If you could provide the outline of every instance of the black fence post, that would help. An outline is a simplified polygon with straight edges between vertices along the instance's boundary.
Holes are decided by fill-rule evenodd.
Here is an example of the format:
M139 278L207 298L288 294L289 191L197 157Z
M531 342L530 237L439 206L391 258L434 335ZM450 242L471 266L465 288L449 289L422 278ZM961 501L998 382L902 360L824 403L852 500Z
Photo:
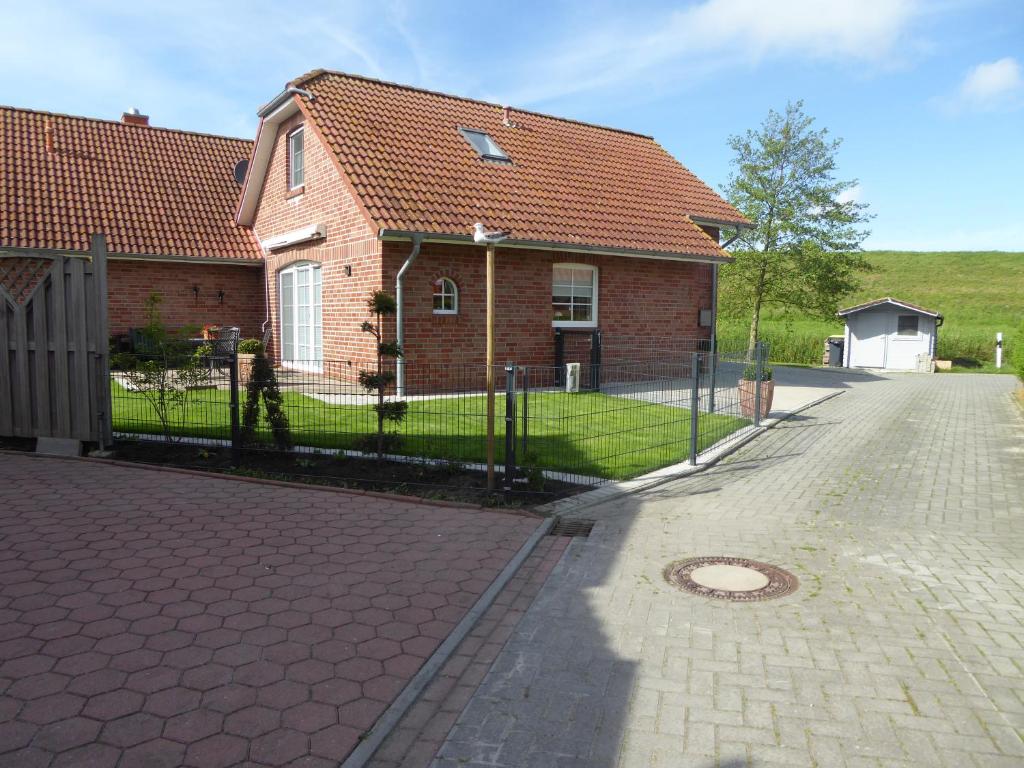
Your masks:
M755 353L756 357L755 370L755 393L754 426L759 428L761 419L762 379L764 358L762 342L758 341L755 345Z
M515 364L508 362L505 366L506 381L505 426L505 460L504 487L505 491L512 491L516 467L515 452L516 400L516 387L517 369Z
M529 392L529 367L523 367L523 378L522 439L522 454L525 459L528 449L528 424Z
M709 391L708 389L709 400L707 410L708 413L715 413L716 377L718 361L718 341L716 336L711 341L710 346L709 369Z
M230 415L232 462L237 464L240 456L241 440L239 394L239 370L237 350L231 350L229 358Z
M560 386L564 383L563 379L564 373L564 335L561 329L556 329L554 333L555 361L554 360L555 372L555 385Z
M700 353L693 353L691 367L692 379L690 409L690 462L692 466L696 466L698 452L700 399L699 389Z
M600 392L601 386L602 341L601 331L596 329L592 332L591 345L591 387L593 391Z

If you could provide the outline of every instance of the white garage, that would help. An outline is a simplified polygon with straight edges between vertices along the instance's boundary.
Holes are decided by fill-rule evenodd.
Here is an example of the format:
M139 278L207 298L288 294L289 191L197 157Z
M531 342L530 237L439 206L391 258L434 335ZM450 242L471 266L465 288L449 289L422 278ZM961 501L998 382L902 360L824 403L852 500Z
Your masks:
M891 370L931 370L936 348L937 329L942 325L942 314L889 297L887 297L838 311L838 315L845 319L844 365L850 367L873 368Z

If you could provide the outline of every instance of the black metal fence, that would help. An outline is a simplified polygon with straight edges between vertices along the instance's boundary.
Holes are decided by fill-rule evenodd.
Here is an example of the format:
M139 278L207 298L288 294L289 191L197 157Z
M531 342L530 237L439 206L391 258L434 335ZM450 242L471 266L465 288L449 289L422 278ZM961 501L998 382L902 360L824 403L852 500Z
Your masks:
M634 362L618 358L584 366L518 366L512 362L495 368L495 459L503 488L542 485L545 479L587 485L632 478L683 462L696 463L701 454L757 423L766 387L755 385L767 355L759 346L756 356L699 351L700 341L688 350L680 343L671 354L652 354ZM359 385L359 364L333 361L312 361L273 369L273 388L268 388L248 355L189 356L174 360L143 356L123 357L111 376L114 430L120 436L224 446L240 450L293 450L374 456L378 448L378 394ZM486 367L477 363L405 365L404 419L384 422L383 453L395 461L436 463L453 462L483 471L488 453ZM271 416L274 405L287 418L286 436ZM383 402L398 400L389 389Z

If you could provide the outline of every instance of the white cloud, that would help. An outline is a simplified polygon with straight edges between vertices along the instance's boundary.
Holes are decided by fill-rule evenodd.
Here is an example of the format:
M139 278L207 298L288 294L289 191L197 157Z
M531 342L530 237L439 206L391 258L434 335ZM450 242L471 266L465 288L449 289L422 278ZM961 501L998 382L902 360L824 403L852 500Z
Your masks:
M641 80L657 80L670 74L691 78L723 67L755 64L765 58L788 56L823 60L856 61L876 65L889 64L920 10L919 0L861 0L857 3L816 0L775 0L769 5L760 0L705 0L659 18L645 13L642 28L626 19L615 19L598 29L567 29L550 56L536 55L537 71L524 73L530 82L509 99L513 103L524 104Z
M993 62L979 64L971 69L962 81L959 91L960 100L963 104L984 108L990 108L1006 104L1007 99L1014 101L1024 92L1024 78L1020 64L1013 57L1005 57Z
M846 203L850 202L859 203L863 201L863 188L861 184L857 184L852 187L844 191L837 196L837 202L842 203Z

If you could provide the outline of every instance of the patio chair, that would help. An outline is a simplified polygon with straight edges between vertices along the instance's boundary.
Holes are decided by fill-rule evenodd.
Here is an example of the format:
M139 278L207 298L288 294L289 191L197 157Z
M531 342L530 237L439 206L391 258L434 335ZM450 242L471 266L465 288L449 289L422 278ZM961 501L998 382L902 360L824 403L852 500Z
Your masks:
M213 351L209 358L209 364L211 375L215 370L220 374L230 363L230 357L236 353L240 335L240 327L221 327L217 338L209 341Z

